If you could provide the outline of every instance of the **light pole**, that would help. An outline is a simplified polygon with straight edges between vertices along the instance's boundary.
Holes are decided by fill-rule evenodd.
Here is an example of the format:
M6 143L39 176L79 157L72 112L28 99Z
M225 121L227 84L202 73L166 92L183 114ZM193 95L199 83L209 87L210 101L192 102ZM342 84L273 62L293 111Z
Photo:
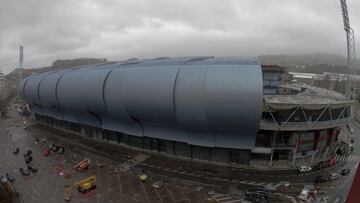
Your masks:
M347 67L346 88L346 94L347 98L351 99L355 99L356 97L354 88L354 84L350 81L350 77L351 71L355 68L356 64L355 45L355 41L354 32L350 25L348 12L346 0L340 0L342 12L344 27L345 33L346 31L347 49Z

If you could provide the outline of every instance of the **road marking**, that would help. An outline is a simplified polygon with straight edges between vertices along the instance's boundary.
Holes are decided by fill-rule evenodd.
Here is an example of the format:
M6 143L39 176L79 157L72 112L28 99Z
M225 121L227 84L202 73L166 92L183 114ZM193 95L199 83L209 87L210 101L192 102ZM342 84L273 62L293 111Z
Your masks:
M338 157L337 161L340 162L345 162L347 158L346 156L338 156Z
M350 161L351 157L351 155L349 155L342 161L347 162L345 161Z
M233 200L222 202L220 203L229 203L242 202L242 199L235 199L237 200Z
M231 195L230 197L228 196L229 197L218 198L216 199L217 201L228 200L232 199Z
M347 158L346 156L342 156L341 159L341 161L345 162Z
M356 157L353 155L351 155L348 160L349 161L354 161L352 160Z
M235 196L231 196L219 193L215 193L214 195L209 195L218 203L232 203L241 202L244 200L240 197Z
M212 196L213 198L224 197L226 196L224 194L216 193L213 195Z
M353 161L358 161L359 159L359 155L354 155L355 157Z

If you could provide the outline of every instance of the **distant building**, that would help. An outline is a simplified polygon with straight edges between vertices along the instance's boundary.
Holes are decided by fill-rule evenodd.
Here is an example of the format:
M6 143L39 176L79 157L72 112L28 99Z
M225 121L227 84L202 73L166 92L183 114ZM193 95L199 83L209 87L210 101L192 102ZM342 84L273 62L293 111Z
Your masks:
M295 72L291 72L288 74L292 75L294 81L300 82L319 87L336 91L345 94L346 90L346 78L347 78L346 74L338 73L325 72L321 74L305 73ZM350 79L351 81L354 85L355 90L356 100L359 100L360 92L360 75L350 75Z

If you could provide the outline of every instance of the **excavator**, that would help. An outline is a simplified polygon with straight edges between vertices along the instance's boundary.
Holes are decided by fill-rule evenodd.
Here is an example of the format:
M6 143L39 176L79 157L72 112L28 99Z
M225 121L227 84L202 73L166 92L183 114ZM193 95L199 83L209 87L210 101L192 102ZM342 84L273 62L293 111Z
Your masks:
M75 183L74 183L72 188L72 186L66 186L64 192L64 200L69 201L71 200L72 193L72 189L74 187L77 188L78 192L84 194L93 190L96 189L96 175L92 175L94 176L91 176Z
M87 178L73 184L76 189L77 187L77 190L81 193L86 193L95 189L96 187L96 175L94 175L92 176Z

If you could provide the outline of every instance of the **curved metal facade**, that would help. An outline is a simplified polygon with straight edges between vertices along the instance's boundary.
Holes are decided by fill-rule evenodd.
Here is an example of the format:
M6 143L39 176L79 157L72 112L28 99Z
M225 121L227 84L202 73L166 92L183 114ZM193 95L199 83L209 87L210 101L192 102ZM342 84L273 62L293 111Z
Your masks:
M22 81L19 91L21 97L33 106L35 113L70 122L106 129L140 137L144 136L187 143L192 145L241 149L250 149L254 147L256 135L260 123L263 98L263 90L261 66L254 60L245 60L234 58L223 58L203 57L196 58L159 59L80 67L30 76Z

